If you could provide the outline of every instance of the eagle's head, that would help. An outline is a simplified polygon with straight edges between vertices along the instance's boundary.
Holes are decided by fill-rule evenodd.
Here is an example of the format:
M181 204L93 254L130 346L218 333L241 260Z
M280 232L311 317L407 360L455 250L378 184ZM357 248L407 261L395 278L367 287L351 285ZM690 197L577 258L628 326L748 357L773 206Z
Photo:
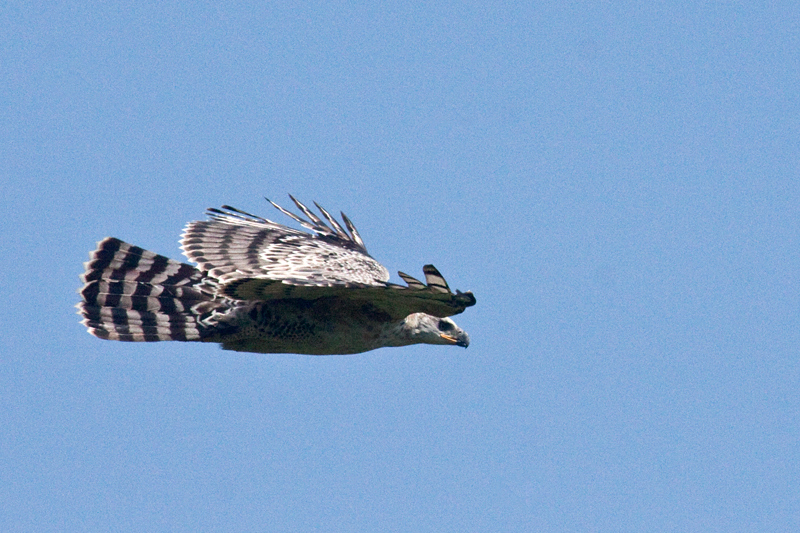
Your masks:
M421 343L460 346L466 348L470 342L468 334L460 328L449 318L442 318L422 313L414 313L405 318L401 327L403 334L408 340L407 344Z

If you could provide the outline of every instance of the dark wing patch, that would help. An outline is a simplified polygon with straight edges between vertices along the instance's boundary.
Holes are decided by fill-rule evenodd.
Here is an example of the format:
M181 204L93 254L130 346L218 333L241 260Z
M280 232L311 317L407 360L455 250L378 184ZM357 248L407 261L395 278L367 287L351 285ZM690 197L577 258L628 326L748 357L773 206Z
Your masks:
M400 275L409 283L409 287L388 283L381 285L371 285L355 283L322 285L306 283L302 280L272 280L261 278L240 278L224 285L219 289L222 296L240 300L257 300L294 299L313 300L328 297L351 301L362 301L398 320L411 314L420 312L439 317L446 317L461 313L468 307L475 305L476 301L471 292L451 292L443 278L432 265L426 265L438 274L435 285L426 285L405 274Z

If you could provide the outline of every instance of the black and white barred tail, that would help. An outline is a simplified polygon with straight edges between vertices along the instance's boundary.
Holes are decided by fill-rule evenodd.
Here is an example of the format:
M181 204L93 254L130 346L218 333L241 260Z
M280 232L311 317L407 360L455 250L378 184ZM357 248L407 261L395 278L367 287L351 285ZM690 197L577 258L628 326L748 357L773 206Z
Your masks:
M202 272L190 265L178 262L114 238L107 238L100 241L89 262L85 263L85 273L81 276L85 285L80 291L82 301L76 306L83 317L83 323L91 334L102 339L125 341L158 341L169 340L192 341L201 340L207 333L207 327L200 322L201 315L214 307L213 297L202 285L205 278Z

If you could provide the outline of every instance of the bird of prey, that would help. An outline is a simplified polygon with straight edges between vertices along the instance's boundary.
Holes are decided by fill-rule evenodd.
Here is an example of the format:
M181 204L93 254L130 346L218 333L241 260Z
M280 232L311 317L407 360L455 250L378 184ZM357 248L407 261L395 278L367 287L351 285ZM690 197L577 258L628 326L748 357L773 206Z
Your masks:
M291 353L318 355L353 354L380 348L424 343L468 347L470 337L449 318L477 302L471 292L452 292L434 265L424 265L425 284L402 272L397 273L408 285L390 283L388 270L369 255L359 234L348 217L341 213L345 227L315 202L325 221L290 195L302 215L295 214L268 200L273 206L311 232L297 230L228 206L207 209L208 220L187 223L180 244L186 257L197 266L182 263L111 237L101 240L86 263L78 310L89 333L102 339L125 341L195 341L219 343L223 349L259 353Z

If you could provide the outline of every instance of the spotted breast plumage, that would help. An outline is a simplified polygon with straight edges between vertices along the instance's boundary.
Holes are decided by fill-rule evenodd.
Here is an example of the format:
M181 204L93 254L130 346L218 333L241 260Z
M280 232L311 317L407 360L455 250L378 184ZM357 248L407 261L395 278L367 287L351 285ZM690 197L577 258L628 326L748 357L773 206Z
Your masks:
M259 353L293 353L323 355L359 353L379 348L420 343L468 346L470 337L449 318L477 302L471 292L452 292L438 270L431 265L424 265L425 284L402 272L397 273L408 285L390 283L388 270L369 255L353 223L342 213L343 225L315 202L325 221L291 195L302 216L270 203L312 233L299 230L226 206L208 209L208 220L188 223L181 238L181 247L187 258L198 266L178 262L114 238L102 239L86 264L80 302L77 307L90 334L102 339L126 341L196 341L220 343L223 349Z

